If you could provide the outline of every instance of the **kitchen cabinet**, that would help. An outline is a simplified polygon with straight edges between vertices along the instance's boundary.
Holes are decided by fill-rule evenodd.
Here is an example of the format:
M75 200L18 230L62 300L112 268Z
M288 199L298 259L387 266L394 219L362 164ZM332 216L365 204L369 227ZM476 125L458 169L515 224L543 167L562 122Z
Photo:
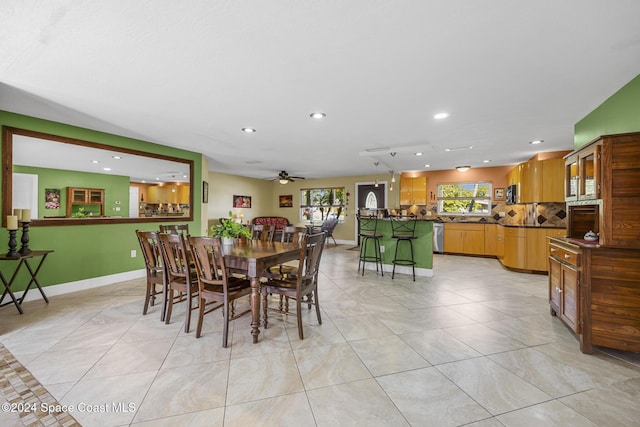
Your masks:
M428 180L426 176L415 177L401 176L400 181L400 205L427 205L427 184Z
M485 233L484 224L456 223L444 223L444 249L445 253L454 253L474 255L485 255Z
M566 157L565 162L565 201L585 200L600 199L601 184L600 179L601 161L600 152L602 143L594 143Z
M564 202L563 180L564 167L565 163L563 158L556 159L534 160L520 164L520 178L519 203L525 203L552 202Z
M640 250L624 248L603 247L595 244L585 244L566 238L549 238L549 261L550 265L549 284L549 298L551 314L556 315L580 338L580 350L585 353L592 353L594 345L634 352L640 352L640 283L637 276L637 266L640 262Z
M564 244L557 240L549 241L549 300L552 315L557 315L570 329L576 333L581 333L580 310L580 304L579 271L581 255L581 251L577 246Z
M526 260L527 250L526 245L527 241L526 236L526 229L518 227L504 227L504 251L503 264L508 267L516 269L526 269Z
M149 186L147 190L147 203L152 204L164 204L168 203L173 204L179 203L180 204L189 204L189 186L187 185L167 184L169 185L161 185Z
M501 262L507 267L520 270L541 271L548 271L548 263L547 236L562 237L566 235L566 229L562 228L558 229L552 228L526 227L499 227L504 229L504 250Z
M85 188L71 187L67 187L66 210L66 216L71 218L73 213L78 211L81 207L96 216L104 216L104 189Z
M497 224L485 224L484 226L485 240L484 255L491 256L497 256L497 232L498 228L499 228Z
M504 227L500 225L496 225L496 256L501 263L503 262L504 256Z

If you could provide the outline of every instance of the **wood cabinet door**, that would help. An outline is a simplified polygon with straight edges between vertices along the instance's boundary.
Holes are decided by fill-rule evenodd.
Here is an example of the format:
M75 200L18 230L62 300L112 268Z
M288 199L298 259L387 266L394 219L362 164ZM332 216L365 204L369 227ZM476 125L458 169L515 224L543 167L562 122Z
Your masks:
M546 237L547 233L545 229L535 228L526 228L527 240L527 248L526 263L527 269L537 271L547 271L548 267L547 242Z
M461 229L453 227L448 227L449 224L444 224L444 252L453 253L464 253L464 231Z
M570 156L566 158L565 163L565 173L564 177L565 191L565 200L570 201L577 200L578 194L578 184L579 180L578 169L578 155L576 154Z
M497 256L497 236L498 224L485 224L485 230L484 239L485 243L484 252L485 255L493 256Z
M523 203L542 202L542 161L529 161L521 164L520 188L520 202Z
M484 255L485 251L485 235L484 230L468 230L464 232L463 241L464 239L464 250L463 248L465 254L480 255Z
M417 177L413 178L413 205L427 205L427 184L428 180L426 176Z
M400 205L411 205L412 196L413 192L412 185L413 183L412 178L406 177L401 176L400 181Z
M562 292L561 305L561 316L563 320L575 333L580 333L579 322L580 311L579 306L579 294L578 279L579 281L578 271L568 265L562 264L561 273Z
M542 161L542 202L565 202L564 187L564 159L559 158L557 159L549 159Z
M549 267L549 300L552 314L561 316L561 305L562 285L561 281L562 275L561 271L562 269L562 264L556 259L552 257L548 257Z
M504 241L504 227L499 225L496 228L496 255L499 260L503 261L504 257L504 248L505 250Z
M523 229L512 229L510 228L505 230L504 245L504 265L513 268L522 269L526 269L527 243L527 239L525 235L521 233Z

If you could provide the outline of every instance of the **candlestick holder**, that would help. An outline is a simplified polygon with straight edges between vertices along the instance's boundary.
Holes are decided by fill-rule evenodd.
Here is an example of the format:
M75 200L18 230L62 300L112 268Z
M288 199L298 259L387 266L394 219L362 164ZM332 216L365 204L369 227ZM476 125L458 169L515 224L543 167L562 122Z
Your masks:
M28 245L29 243L29 222L22 222L22 232L21 243L22 245L19 251L18 250L19 254L28 254L32 252Z
M9 230L8 229L10 238L9 239L9 250L7 254L5 255L8 257L18 257L21 255L16 251L17 243L16 237L17 231L18 230Z

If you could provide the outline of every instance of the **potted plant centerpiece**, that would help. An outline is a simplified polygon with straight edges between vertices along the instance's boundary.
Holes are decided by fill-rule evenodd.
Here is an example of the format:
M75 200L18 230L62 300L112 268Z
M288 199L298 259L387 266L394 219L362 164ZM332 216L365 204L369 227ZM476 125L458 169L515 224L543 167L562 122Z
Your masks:
M219 236L223 239L223 244L232 244L235 239L243 237L247 238L251 238L251 231L246 227L240 223L237 223L233 218L232 211L229 211L229 217L221 219L219 225L213 225L210 229L214 237Z

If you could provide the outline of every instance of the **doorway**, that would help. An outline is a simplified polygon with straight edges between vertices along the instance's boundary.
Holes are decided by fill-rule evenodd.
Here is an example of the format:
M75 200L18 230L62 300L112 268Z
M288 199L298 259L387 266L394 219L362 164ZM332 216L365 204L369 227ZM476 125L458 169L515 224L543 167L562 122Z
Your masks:
M361 208L368 209L384 209L387 205L387 199L386 183L380 182L377 187L374 183L368 183L356 184L356 213L358 213ZM356 224L355 228L356 232L355 239L359 247L360 242L359 237L360 231L356 214Z

